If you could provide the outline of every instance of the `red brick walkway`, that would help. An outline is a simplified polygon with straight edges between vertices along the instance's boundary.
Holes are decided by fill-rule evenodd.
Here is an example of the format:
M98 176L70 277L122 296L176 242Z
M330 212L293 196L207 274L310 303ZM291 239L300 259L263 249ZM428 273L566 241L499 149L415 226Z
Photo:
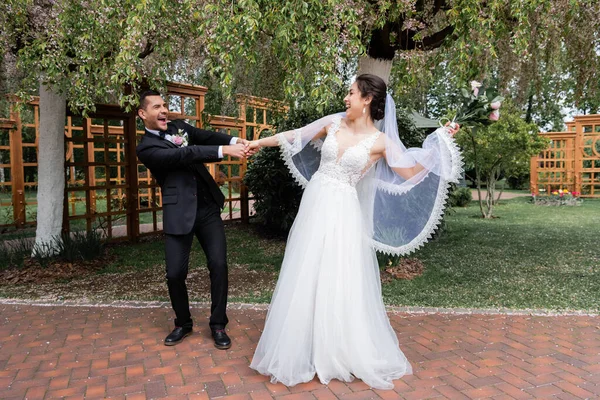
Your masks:
M274 385L248 367L265 318L265 311L240 307L231 309L229 331L234 343L229 351L220 351L214 348L203 318L208 311L204 308L194 309L198 327L195 333L178 346L166 347L161 342L169 330L172 313L168 307L120 308L116 307L48 306L0 304L0 399L85 398L156 399L202 399L223 397L230 399L357 399L380 398L386 399L473 398L511 399L546 398L571 399L600 397L600 318L592 316L538 316L514 315L389 313L404 352L412 363L415 373L396 382L394 391L372 390L360 381L347 384L337 381L325 386L316 381L290 388L278 384Z

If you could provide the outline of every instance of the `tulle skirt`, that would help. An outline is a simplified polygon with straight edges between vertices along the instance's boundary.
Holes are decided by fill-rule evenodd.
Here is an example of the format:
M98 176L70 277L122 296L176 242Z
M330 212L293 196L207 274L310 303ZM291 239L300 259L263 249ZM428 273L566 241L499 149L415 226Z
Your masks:
M375 253L368 245L362 223L360 205L354 188L317 172L306 187L296 219L289 235L280 275L267 316L265 326L250 367L265 375L271 376L271 381L291 386L312 380L316 373L322 383L327 384L333 379L349 382L357 377L373 388L393 389L393 380L412 372L410 364L399 348L398 340L389 322L382 299L379 272Z

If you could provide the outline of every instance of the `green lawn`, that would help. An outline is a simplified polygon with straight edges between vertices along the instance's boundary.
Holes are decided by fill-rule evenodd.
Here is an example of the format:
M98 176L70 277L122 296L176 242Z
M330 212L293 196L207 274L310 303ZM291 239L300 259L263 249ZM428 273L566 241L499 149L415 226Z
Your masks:
M250 269L278 269L283 259L283 253L285 245L285 241L281 239L269 239L261 237L253 226L245 226L238 223L226 224L226 230L229 264L244 264ZM109 251L116 257L100 273L110 273L135 270L142 271L156 265L157 261L164 260L164 246L162 238L148 240L142 243L131 245L124 244L112 245ZM206 260L203 252L197 240L193 241L190 265L192 268L200 266L204 267Z
M485 220L478 217L476 202L464 209L459 209L449 217L447 232L438 240L427 245L415 255L425 264L425 273L420 277L411 281L396 281L383 286L384 299L388 304L439 307L484 307L531 308L589 310L600 311L600 200L585 200L581 207L554 207L532 206L527 197L501 202L496 211L497 219Z
M527 197L502 202L498 207L495 220L484 220L478 217L478 205L473 201L469 207L458 209L448 217L448 229L441 238L430 243L410 257L417 257L425 264L425 273L412 281L400 280L383 285L384 300L389 305L441 307L455 307L582 310L600 311L600 200L586 200L581 207L544 207L531 205ZM282 240L264 239L253 229L234 224L227 227L227 232L230 263L247 265L249 269L278 268L282 260L284 245ZM141 269L163 257L162 242L151 242L133 246L116 247L115 252L119 257L106 271L114 271L127 264ZM199 264L203 264L203 254L196 243L192 254ZM248 297L244 301L268 301L268 296Z

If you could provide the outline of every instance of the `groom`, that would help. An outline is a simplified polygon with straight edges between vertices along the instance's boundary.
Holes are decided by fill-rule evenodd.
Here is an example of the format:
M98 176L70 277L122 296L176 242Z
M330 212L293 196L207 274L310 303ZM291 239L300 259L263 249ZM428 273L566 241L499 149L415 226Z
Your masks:
M150 171L162 188L163 228L165 234L166 272L167 284L172 306L175 312L175 329L165 338L164 345L176 345L192 332L193 323L191 318L186 281L190 252L194 235L198 239L206 256L211 282L211 314L209 323L215 345L219 350L231 347L231 341L225 330L228 319L226 313L228 286L228 276L224 227L220 214L224 204L224 196L203 163L220 161L225 155L241 158L246 156L246 141L220 133L196 128L180 120L167 121L168 107L159 92L147 91L140 96L140 103L137 112L145 127L145 133L136 149L137 157Z

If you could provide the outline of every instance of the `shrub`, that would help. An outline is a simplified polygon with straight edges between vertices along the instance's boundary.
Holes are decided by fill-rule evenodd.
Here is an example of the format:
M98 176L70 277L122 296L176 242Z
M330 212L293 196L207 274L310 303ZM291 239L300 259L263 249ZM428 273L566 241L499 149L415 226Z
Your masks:
M519 174L515 176L509 176L506 180L507 184L510 189L517 190L528 189L529 185L530 178L530 174L528 173L522 173L524 174Z
M297 214L302 193L301 187L294 181L281 157L278 148L265 148L253 157L253 161L249 165L244 180L254 198L254 208L258 221L269 230L278 234L284 234L289 231Z
M104 242L100 229L93 229L89 231L77 231L70 234L64 233L56 237L50 242L35 246L33 250L33 255L41 265L45 265L49 257L53 257L67 262L84 261L96 259L100 257L104 254Z
M454 187L451 191L449 195L448 202L448 207L466 207L472 200L472 194L470 189L466 187Z
M23 266L25 259L31 255L33 244L33 239L31 238L22 237L3 242L0 245L0 269L13 268L19 268Z
M98 258L103 255L104 249L104 242L102 239L102 235L96 228L89 231L80 231L72 233L71 235L63 234L58 244L59 257L67 261L72 262L78 260L92 260Z

